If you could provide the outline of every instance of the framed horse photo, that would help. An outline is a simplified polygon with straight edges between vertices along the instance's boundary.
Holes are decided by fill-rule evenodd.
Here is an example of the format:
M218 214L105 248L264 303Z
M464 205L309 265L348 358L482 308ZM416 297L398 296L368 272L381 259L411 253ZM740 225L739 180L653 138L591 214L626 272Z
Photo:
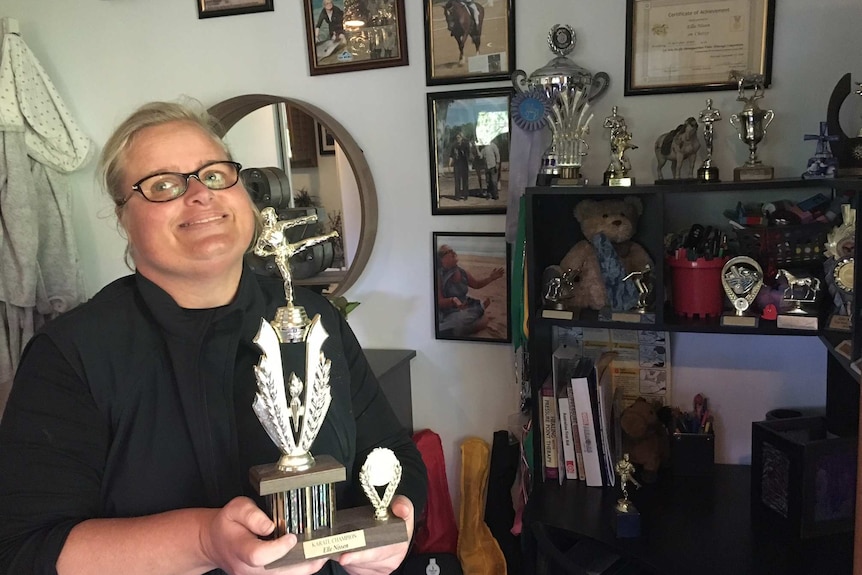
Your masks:
M426 80L427 86L475 82L509 80L515 68L514 0L425 0Z
M510 279L511 275L510 259L511 251L502 233L433 232L435 337L441 339L507 343L511 341Z
M508 200L510 123L509 109L513 91L510 87L448 92L431 92L427 96L432 204L432 215L505 214Z
M315 75L409 65L408 61L404 7L404 0L301 0L304 6L310 75Z

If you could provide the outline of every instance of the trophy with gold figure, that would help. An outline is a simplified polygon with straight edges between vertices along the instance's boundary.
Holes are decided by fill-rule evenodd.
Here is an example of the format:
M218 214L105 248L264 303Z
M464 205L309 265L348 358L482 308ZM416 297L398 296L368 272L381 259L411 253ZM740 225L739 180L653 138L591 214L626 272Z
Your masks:
M329 380L330 362L321 350L328 335L318 315L309 320L304 308L295 305L289 262L291 256L335 236L335 232L290 243L285 236L285 229L317 220L315 215L278 222L275 209L267 208L262 211L263 229L254 249L255 254L262 257L273 256L283 278L287 306L279 307L272 322L263 318L254 341L263 353L255 370L258 389L252 406L258 419L282 455L277 462L253 467L249 473L251 484L266 501L278 537L290 532L298 536L298 543L287 555L267 567L276 567L339 554L347 551L407 541L408 536L405 522L389 513L388 508L401 477L401 465L391 450L379 448L370 453L360 473L360 483L373 506L336 511L333 483L346 480L346 469L333 457L326 455L313 456L310 450L325 418L331 401ZM281 352L301 351L303 345L305 349L305 381L292 371L285 382ZM386 486L382 497L377 488Z

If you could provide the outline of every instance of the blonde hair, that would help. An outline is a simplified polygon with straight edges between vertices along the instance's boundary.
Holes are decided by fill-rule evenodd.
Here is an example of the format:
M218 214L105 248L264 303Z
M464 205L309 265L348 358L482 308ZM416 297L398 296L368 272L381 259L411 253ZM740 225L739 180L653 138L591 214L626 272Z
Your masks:
M105 144L100 157L98 169L100 180L105 190L115 204L115 213L119 219L125 201L131 191L123 188L126 153L138 134L144 129L172 122L185 122L198 127L226 152L228 159L232 159L229 150L217 132L217 123L198 102L189 99L188 103L164 102L158 101L145 104L134 112L116 128Z
M216 119L209 115L200 103L191 99L180 102L171 102L157 101L144 104L135 111L116 128L103 147L98 166L98 173L101 184L115 205L115 214L118 220L118 224L122 229L121 216L125 201L132 190L123 187L123 182L125 175L126 153L139 133L144 129L174 122L185 122L197 127L225 152L227 159L233 160L230 151L219 134L219 125ZM249 201L253 210L255 223L253 238L247 249L247 253L252 251L263 228L263 222L258 208L249 196ZM127 243L123 260L129 268L134 270L131 244Z

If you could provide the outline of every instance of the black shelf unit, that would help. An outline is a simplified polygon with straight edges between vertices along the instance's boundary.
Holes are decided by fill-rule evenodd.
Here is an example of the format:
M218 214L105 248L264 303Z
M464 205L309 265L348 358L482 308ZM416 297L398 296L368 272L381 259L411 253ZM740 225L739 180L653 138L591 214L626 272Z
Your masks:
M548 265L557 265L569 249L583 237L573 214L575 205L584 199L598 200L633 195L640 197L644 206L635 238L648 252L655 263L656 301L664 303L668 278L664 263L664 234L685 229L709 211L719 216L712 221L697 222L728 229L726 218L722 221L720 207L729 208L738 202L771 201L782 199L802 200L819 192L834 197L838 194L849 197L852 207L858 207L862 178L818 180L784 179L756 182L730 182L669 185L655 184L619 188L600 186L566 187L536 187L527 189L526 214L526 252L530 323L530 374L533 397L538 397L540 384L551 371L552 326L602 327L616 329L653 329L670 332L761 335L765 336L802 335L821 338L827 352L826 415L829 431L843 437L859 437L859 374L854 371L849 360L833 349L844 339L852 339L852 360L862 357L862 305L857 297L852 309L852 333L840 332L779 329L774 321L761 320L757 328L721 326L718 318L688 318L675 315L670 304L656 306L654 324L602 321L597 312L586 310L575 320L542 318L541 283L542 272ZM617 494L582 486L579 482L567 482L562 486L543 482L538 476L533 483L532 504L528 504L527 520L574 531L582 536L595 537L587 525L601 524L600 507L593 501L590 514L579 510L583 502L573 505L572 501L586 492L592 493L591 498L609 499ZM748 490L747 467L741 471L728 470L723 474L736 489ZM536 470L542 469L541 434L534 433L533 451ZM532 415L534 429L541 429L537 405L535 401ZM831 303L822 305L821 326L825 325ZM862 272L855 266L854 286L860 286ZM625 554L639 546L622 544L617 549ZM571 521L555 516L564 508ZM856 241L859 246L860 232L857 226ZM862 499L857 483L857 502ZM857 533L857 544L862 545L862 537ZM846 540L840 547L847 551ZM604 537L613 544L614 537ZM594 491L606 493L597 497Z

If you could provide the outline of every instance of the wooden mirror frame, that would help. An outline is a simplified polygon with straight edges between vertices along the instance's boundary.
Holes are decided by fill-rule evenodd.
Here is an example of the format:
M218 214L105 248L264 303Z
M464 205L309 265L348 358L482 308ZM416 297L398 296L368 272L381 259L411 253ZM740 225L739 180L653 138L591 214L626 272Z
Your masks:
M360 147L348 131L330 115L317 107L300 100L265 94L253 94L234 97L209 107L208 113L220 123L216 128L220 136L224 137L231 128L244 117L253 112L268 105L283 103L297 108L316 119L327 128L344 152L354 173L360 198L361 214L361 228L355 255L342 280L340 280L330 296L335 297L343 295L363 272L371 253L376 237L378 222L378 208L376 190L370 168Z

